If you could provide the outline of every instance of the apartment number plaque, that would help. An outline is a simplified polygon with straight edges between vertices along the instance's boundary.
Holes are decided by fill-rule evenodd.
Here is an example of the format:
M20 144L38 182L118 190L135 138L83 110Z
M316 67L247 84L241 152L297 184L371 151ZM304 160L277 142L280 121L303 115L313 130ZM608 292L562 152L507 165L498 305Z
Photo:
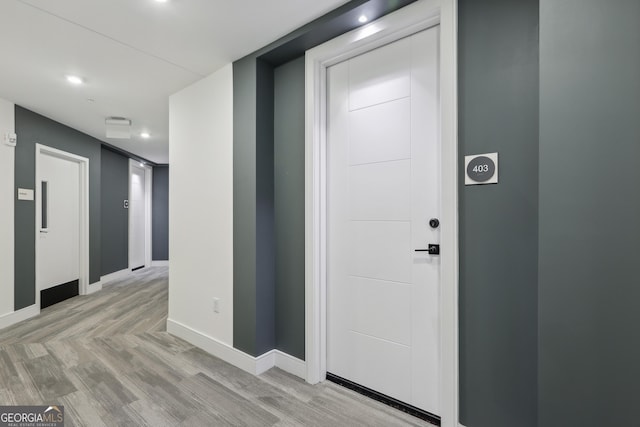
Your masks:
M494 153L489 153L474 155L469 155L465 157L465 166L466 172L465 181L465 185L498 184L498 152Z

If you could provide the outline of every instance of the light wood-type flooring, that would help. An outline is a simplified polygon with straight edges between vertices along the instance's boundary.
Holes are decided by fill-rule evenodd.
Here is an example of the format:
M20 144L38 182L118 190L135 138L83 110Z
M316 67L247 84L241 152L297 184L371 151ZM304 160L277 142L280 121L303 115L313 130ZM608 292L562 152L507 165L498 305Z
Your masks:
M134 273L126 279L112 282L93 295L76 297L43 310L39 316L0 331L0 405L65 405L66 426L360 426L416 426L429 424L328 382L313 386L276 368L256 377L214 357L184 341L166 333L168 281L168 268L149 268Z

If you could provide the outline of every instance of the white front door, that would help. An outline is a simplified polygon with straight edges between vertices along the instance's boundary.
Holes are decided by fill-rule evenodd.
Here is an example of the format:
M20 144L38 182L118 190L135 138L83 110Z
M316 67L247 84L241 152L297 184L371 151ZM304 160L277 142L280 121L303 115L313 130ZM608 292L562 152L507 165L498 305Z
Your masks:
M440 166L438 54L439 26L429 29L328 68L328 90L327 159L328 163L327 298L327 372L338 376L434 414L440 412L439 391L439 305L440 261L438 255L416 250L440 243L440 229L429 225L430 219L440 219Z
M37 192L38 225L39 240L37 258L37 286L40 291L80 279L80 164L75 162L45 153L40 153L38 158L39 180Z
M145 193L146 189L145 174L145 168L132 163L130 179L130 202L129 206L130 222L130 269L136 269L145 266L146 252L146 200Z

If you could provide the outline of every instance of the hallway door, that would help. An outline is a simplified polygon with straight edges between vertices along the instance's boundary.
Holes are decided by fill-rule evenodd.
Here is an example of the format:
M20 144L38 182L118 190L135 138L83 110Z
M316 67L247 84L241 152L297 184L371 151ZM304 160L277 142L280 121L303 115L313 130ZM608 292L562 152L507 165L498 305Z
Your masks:
M328 174L327 372L433 414L439 414L440 325L439 320L440 262L437 254L424 251L430 244L440 244L440 229L434 221L440 215L440 164L438 56L439 27L434 27L328 68Z
M146 245L147 239L146 208L146 175L144 167L135 162L131 161L130 188L129 210L130 222L129 238L130 246L129 265L130 269L134 270L142 268L146 266Z
M79 290L80 268L80 184L81 176L79 163L41 151L38 155L39 181L36 191L37 196L38 224L37 230L39 242L37 253L37 289L40 293L41 309L78 294Z

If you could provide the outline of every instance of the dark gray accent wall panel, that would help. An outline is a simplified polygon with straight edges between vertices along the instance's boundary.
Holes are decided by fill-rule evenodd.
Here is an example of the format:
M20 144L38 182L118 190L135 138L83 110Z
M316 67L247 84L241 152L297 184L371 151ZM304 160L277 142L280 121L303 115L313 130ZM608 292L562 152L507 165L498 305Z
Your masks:
M640 2L636 0L567 0L561 1L541 0L540 71L540 246L539 324L540 332L540 426L638 426L638 403L640 399L640 343L638 337L640 289L638 277L638 261L640 257L640 169L638 165L640 154Z
M169 166L154 166L153 171L152 198L152 260L159 261L169 261Z
M416 0L399 0L391 2L386 0L354 0L300 28L280 39L233 63L234 120L234 250L234 347L255 356L273 349L276 344L275 244L274 237L274 125L273 68L300 56L307 50L361 25L357 21L359 14L366 12L372 20L405 6Z
M301 360L305 360L305 61L303 56L274 69L274 166L275 244L275 324L276 348Z
M101 275L105 275L128 268L128 211L124 206L124 200L128 199L129 173L129 158L108 149L102 147L101 154L101 211L102 216L101 227Z
M101 146L99 141L87 135L16 105L15 112L15 125L19 140L15 153L16 158L15 181L16 188L35 188L35 144L38 143L88 158L89 166L90 264L90 283L99 282L101 274ZM15 309L19 310L35 303L35 203L31 201L15 201Z
M253 56L234 63L234 285L234 346L256 357L275 348L275 267L274 220L273 131L273 67ZM235 120L236 114L242 116L247 110L255 112L250 117L255 121L239 122Z
M538 0L459 0L459 67L460 237L460 391L462 424L475 427L532 427L537 425L537 325L538 207ZM464 155L499 152L499 185L464 186Z
M257 301L256 308L256 354L260 355L271 350L275 347L275 262L274 205L274 113L273 94L274 90L273 67L259 59L256 63L257 69L257 105L256 124L257 128L256 141L256 294Z
M233 137L234 141L233 152L233 268L234 276L233 299L233 343L234 347L256 357L256 294L255 290L256 276L256 211L256 107L257 70L255 57L248 57L233 63Z

